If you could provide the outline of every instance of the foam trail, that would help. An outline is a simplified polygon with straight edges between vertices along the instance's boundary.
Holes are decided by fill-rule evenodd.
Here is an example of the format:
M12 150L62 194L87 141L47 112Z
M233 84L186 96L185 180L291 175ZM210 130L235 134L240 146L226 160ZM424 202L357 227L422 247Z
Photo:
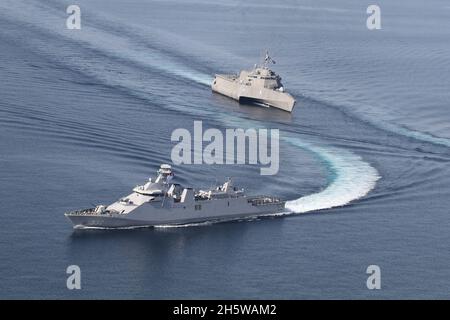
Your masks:
M388 121L379 119L374 117L369 117L362 112L352 111L358 118L362 120L375 127L391 133L420 141L442 146L450 147L450 139L441 137L434 136L428 133L419 131L396 124L392 123ZM354 109L355 110L359 109L357 105Z
M315 155L320 161L326 165L330 181L328 185L323 191L296 199L287 202L285 208L292 213L301 213L343 206L366 195L375 187L376 183L380 176L377 170L359 156L349 151L335 147L321 146L311 142L304 141L299 138L285 135L285 132L280 132L281 140L286 142L295 147L303 149ZM222 122L230 127L235 126L261 128L261 123L254 120L244 119L229 115L225 119L221 119ZM285 212L270 214L263 216L279 216L289 214Z
M329 179L329 184L323 191L286 202L285 208L292 213L302 213L336 207L343 206L366 195L375 187L376 183L380 176L377 170L359 156L349 151L335 147L321 146L311 142L306 142L299 138L295 138L290 136L286 136L284 132L280 132L281 140L286 142L295 147L303 149L315 155L327 167ZM224 124L230 126L235 126L261 128L261 123L254 120L244 119L228 115L226 119L220 119ZM266 214L262 216L279 216L289 214L289 212L279 212L281 213Z
M294 138L286 137L284 140L293 145L310 151L317 155L327 166L330 171L331 183L322 191L293 200L286 203L286 209L290 210L295 213L302 213L342 206L347 204L368 194L375 186L377 181L380 177L377 170L361 159L361 157L350 152L335 148L325 148L310 144Z
M390 132L408 137L421 141L428 142L437 145L445 146L450 148L450 139L447 138L437 137L430 134L410 129L401 126L390 124L392 123L384 122L378 126L383 129ZM369 120L375 125L377 125L373 121Z
M344 112L350 111L350 114L356 116L357 119L361 120L374 127L390 133L423 142L430 143L434 145L441 146L450 147L450 138L440 137L425 132L414 130L414 129L390 122L387 120L383 120L377 117L368 115L373 113L372 112L368 112L359 111L363 104L361 103L358 104L346 102L347 106L337 105L331 100L313 95L307 95L297 92L296 94L316 102L326 104L335 108L337 108ZM367 111L368 106L366 104L365 109Z
M209 86L212 80L212 76L196 70L187 66L181 61L170 57L156 49L150 48L141 43L133 41L126 37L116 35L114 33L105 31L91 24L89 24L83 27L83 32L74 32L60 27L61 17L58 10L54 11L47 7L41 7L45 4L24 4L13 1L3 0L0 4L1 11L0 18L4 15L6 19L13 17L15 21L20 21L24 23L31 24L39 30L44 30L51 35L57 35L63 38L96 50L109 57L116 58L129 61L137 66L148 67L184 79L195 82L202 85ZM80 68L85 71L89 70L95 66L88 63L85 57L82 61L84 65ZM75 61L70 60L73 64L80 58L75 56ZM130 27L131 31L137 31ZM116 49L121 47L121 51ZM69 57L65 57L66 61Z

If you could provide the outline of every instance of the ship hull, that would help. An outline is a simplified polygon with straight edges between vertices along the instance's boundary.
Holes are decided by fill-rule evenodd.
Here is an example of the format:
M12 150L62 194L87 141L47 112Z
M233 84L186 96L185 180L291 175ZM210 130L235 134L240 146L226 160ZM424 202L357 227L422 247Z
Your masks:
M285 208L283 208L278 211L266 211L242 214L224 215L217 216L217 215L187 219L161 220L136 220L125 218L119 218L103 216L104 217L98 216L68 216L68 219L72 222L74 229L105 228L111 229L124 228L136 228L143 227L166 226L172 226L193 224L207 222L216 222L221 221L221 222L245 219L283 212Z
M212 221L225 221L248 218L278 213L285 211L284 202L273 203L268 205L254 206L248 203L244 198L245 201L229 202L227 200L215 201L202 201L202 210L195 210L194 207L191 208L183 206L161 207L156 207L149 205L145 205L128 214L89 214L85 215L71 214L66 214L66 216L72 223L75 228L114 228L147 227L165 225L180 225L198 223Z
M247 86L239 83L239 81L226 76L216 75L211 87L213 91L231 98L240 102L251 102L277 108L288 112L292 112L296 101L291 95L285 92L264 88L255 88L251 86Z

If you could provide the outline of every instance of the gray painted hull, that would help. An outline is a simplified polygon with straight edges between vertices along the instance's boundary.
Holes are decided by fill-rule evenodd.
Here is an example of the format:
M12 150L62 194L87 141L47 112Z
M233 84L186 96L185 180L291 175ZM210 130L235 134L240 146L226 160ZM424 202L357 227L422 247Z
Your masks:
M231 80L224 76L216 75L216 76L211 87L213 91L231 98L240 102L248 101L273 107L289 112L292 112L296 101L291 95L285 92L281 92L261 87L251 86L246 86L241 84L236 80Z
M172 205L172 207L156 207L149 204L140 207L128 214L98 214L78 215L66 214L66 216L72 223L75 228L116 228L145 227L167 225L180 225L198 223L212 221L227 221L279 213L285 211L283 202L273 204L258 206L253 206L245 201L230 202L229 206L227 200L218 200L214 201L202 202L203 210L198 210L180 205Z

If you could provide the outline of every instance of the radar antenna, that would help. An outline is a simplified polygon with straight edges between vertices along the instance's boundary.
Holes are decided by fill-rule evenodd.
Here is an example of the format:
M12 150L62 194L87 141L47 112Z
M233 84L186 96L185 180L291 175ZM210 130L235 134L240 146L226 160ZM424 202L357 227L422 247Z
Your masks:
M268 50L266 50L264 59L263 63L263 67L266 69L267 69L270 63L276 64L275 60L272 59L269 55L269 54Z

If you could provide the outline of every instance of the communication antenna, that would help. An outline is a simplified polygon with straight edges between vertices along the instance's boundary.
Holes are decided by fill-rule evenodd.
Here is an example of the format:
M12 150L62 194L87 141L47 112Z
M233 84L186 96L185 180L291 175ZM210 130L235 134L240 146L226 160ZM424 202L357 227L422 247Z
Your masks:
M272 59L269 54L268 50L266 50L265 53L263 61L263 67L267 69L270 63L274 64L276 63L275 60Z

